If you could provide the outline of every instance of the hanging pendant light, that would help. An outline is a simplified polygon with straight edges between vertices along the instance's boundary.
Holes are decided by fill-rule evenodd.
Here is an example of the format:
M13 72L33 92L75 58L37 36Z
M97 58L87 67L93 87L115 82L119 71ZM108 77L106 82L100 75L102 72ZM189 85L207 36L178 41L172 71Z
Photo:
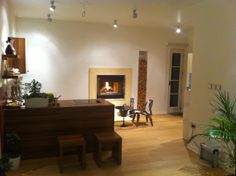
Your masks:
M54 4L56 2L53 0L51 0L50 3L51 4L49 10L53 12L55 11L56 7Z
M115 19L113 23L113 27L116 28L118 28L117 20Z

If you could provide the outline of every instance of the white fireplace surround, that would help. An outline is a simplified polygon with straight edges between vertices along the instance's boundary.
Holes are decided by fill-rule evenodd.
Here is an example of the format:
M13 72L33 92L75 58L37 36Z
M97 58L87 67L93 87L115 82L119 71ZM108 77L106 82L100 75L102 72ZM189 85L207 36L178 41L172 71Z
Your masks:
M106 99L110 102L116 106L119 106L125 104L129 104L131 96L131 87L132 69L130 68L89 68L89 98L92 99L96 99L97 97L97 75L125 75L125 97L122 99Z

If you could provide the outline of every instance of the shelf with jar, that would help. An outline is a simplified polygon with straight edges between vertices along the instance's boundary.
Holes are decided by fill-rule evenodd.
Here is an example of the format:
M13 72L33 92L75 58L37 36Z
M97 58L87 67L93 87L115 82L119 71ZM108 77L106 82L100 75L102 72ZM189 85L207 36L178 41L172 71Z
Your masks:
M17 69L18 65L17 55L2 55L2 69L1 67L2 73L2 79L17 79L19 74L20 74L18 67Z
M2 54L1 59L2 57L1 66L1 76L3 80L3 84L2 85L4 92L4 97L5 107L16 108L20 107L22 101L20 85L21 85L21 79L20 75L26 73L26 69L25 65L26 61L25 52L25 39L23 38L8 37L7 44L5 51L5 54Z
M26 73L26 69L25 62L26 64L25 43L25 39L23 38L8 37L6 51L5 49L5 54L2 55L2 60L1 71L2 79L16 79L19 74L23 74Z

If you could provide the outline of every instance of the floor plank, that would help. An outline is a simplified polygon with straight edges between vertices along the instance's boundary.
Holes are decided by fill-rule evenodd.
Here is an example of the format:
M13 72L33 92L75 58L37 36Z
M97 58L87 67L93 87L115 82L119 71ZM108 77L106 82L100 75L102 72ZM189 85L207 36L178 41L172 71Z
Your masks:
M87 154L87 166L86 170L82 170L75 164L69 164L65 167L64 174L60 174L59 172L56 158L50 158L22 161L21 168L17 171L12 171L8 173L8 176L55 176L63 175L68 176L105 176L103 175L112 176L168 176L172 175L177 176L219 176L228 175L222 169L213 169L209 167L204 163L199 160L197 155L187 149L185 143L182 138L182 118L178 116L164 115L160 115L156 116L153 116L154 123L153 127L144 123L145 118L141 117L141 125L138 127L132 125L130 121L126 121L129 127L120 127L121 122L115 122L115 130L123 137L123 157L121 166L117 166L110 158L110 153L105 153L103 168L98 168L92 158L91 154ZM68 157L68 162L74 160L77 158Z

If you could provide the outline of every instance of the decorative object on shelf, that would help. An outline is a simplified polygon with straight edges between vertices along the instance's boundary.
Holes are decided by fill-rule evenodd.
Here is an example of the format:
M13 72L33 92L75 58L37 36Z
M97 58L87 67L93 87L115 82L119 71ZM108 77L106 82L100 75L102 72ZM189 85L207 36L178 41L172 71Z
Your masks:
M9 67L7 62L9 61L5 60L1 61L3 62L3 66L2 70L3 68L2 77L7 77L5 78L12 77L18 75L19 75L19 69L17 68Z
M14 101L22 101L22 84L23 86L22 81L22 77L19 77L19 79L16 79L12 80L11 89L11 100Z
M23 97L25 100L25 105L27 108L40 107L47 107L49 103L49 98L47 93L42 93L40 92L42 85L42 84L34 79L33 79L31 83L29 85L28 83L29 89L29 94L25 94Z
M5 172L6 172L10 169L10 165L8 156L7 155L3 155L3 156L0 160L0 176L6 176Z
M23 84L21 83L22 79L22 77L19 77L19 79L13 79L7 80L7 84L4 84L5 90L5 102L4 108L9 109L13 109L20 108L22 104L23 100L22 93L22 86Z
M6 40L7 46L5 50L5 53L8 55L15 55L15 53L16 55L15 50L13 46L14 40L10 37L9 36L7 42Z
M58 99L62 96L55 97L53 93L48 93L49 103L50 106L56 106L58 103Z
M20 152L20 143L21 139L20 138L16 133L12 132L10 133L6 133L5 139L6 143L6 152L8 155L9 156L10 170L17 170L19 168L20 164L21 157Z

